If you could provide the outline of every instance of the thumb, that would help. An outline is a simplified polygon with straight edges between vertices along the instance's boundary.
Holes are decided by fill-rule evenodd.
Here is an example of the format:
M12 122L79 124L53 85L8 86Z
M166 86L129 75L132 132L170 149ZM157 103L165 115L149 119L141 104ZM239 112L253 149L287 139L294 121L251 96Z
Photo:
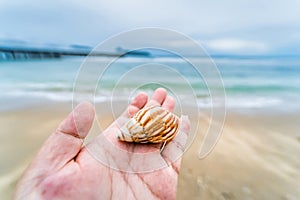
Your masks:
M77 106L59 126L57 130L52 134L50 136L43 145L37 156L32 164L41 169L46 169L48 171L59 169L71 160L75 158L81 149L84 139L88 133L93 123L94 117L94 108L92 104L88 102L82 102Z

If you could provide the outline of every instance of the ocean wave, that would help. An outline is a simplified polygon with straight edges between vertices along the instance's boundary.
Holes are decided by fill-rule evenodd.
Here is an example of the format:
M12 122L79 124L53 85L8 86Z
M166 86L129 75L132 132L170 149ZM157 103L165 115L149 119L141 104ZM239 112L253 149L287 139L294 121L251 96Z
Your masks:
M104 91L101 93L96 94L82 93L77 93L75 94L71 91L34 91L16 90L2 93L0 98L20 99L24 98L31 99L42 99L59 102L72 102L73 100L80 101L86 99L94 100L96 103L112 101L117 100L128 100L133 98L139 91L131 92L112 93L111 91ZM206 95L199 95L196 100L198 107L203 108L220 107L225 105L228 108L266 108L271 107L278 106L285 103L285 99L278 97L268 97L250 96L240 97L230 96L225 99L220 97L213 102L212 103L211 98ZM153 90L145 91L150 94ZM181 99L185 99L182 96Z
M37 91L30 91L14 90L16 91L5 92L7 93L1 94L2 99L3 98L13 98L20 99L24 97L27 98L38 98L64 102L72 101L73 95L73 93L71 92L55 92Z
M226 101L226 106L230 108L264 108L271 107L279 105L283 103L283 99L272 97L257 97L251 98L251 97L249 98L228 98Z
M230 108L236 109L240 109L240 108L244 109L257 108L267 108L277 106L284 103L284 99L279 98L275 97L254 97L249 96L247 97L228 97L225 99L218 99L214 100L214 102L209 98L198 98L197 103L198 107L203 108L219 107L224 106L227 108L232 109Z
M112 93L107 92L107 95L104 95L84 93L75 94L71 91L72 92L59 92L39 91L30 91L14 90L16 91L12 91L4 93L0 95L0 98L7 99L17 100L25 98L28 100L29 99L37 100L38 99L43 99L58 102L70 102L74 101L91 100L97 103L111 101L112 97L108 95ZM116 96L113 98L120 100L127 100L128 98L129 97L121 96Z

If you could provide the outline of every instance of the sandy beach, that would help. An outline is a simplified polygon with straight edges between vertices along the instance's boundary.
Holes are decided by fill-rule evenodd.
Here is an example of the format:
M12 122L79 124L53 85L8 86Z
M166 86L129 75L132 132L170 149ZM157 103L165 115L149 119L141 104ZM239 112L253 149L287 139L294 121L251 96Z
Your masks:
M90 101L95 103L96 117L93 126L84 141L83 147L100 134L120 115L137 94L144 92L151 98L157 88L164 88L176 103L174 113L188 116L191 122L191 129L181 163L176 196L178 200L300 200L300 8L300 0L274 1L155 1L45 1L41 3L35 0L16 1L2 0L0 7L0 200L13 200L18 182L43 144L72 110L72 102ZM78 194L88 194L83 197L89 200L91 185L99 186L93 191L109 195L113 199L130 195L157 196L173 194L174 179L159 172L154 176L125 176L121 173L100 173L96 170L91 170L86 160L92 158L72 151L76 147L67 142L61 142L66 148L61 148L60 142L53 141L40 157L50 159L38 166L38 181L35 185L41 186L41 194L48 195L57 194L63 188L66 192L78 191L76 197L81 198ZM153 170L152 165L157 167L166 166L170 156L166 153L167 159L155 155L144 157L139 155L137 165L132 164L136 159L121 151L110 152L102 146L110 144L100 139L86 151L102 164L137 171L141 167L148 172ZM69 165L75 158L84 160L72 166L78 171L66 169L66 173L53 174L52 166L61 169L62 165L58 158L67 159ZM79 172L77 188L71 187L67 178L76 178L75 172ZM174 144L181 148L186 135L178 134ZM104 192L95 181L101 181L111 192ZM162 102L168 107L173 105L172 99ZM174 170L164 170L172 175L179 170L173 165ZM113 185L123 186L124 190L114 190ZM124 144L135 152L135 146ZM89 115L80 115L89 122ZM182 123L180 127L188 128L188 124ZM117 132L115 139L119 130L111 130L104 133ZM147 186L149 193L141 192ZM213 150L203 157L213 145ZM32 191L28 186L23 191ZM146 130L155 130L158 126L150 128ZM80 138L86 135L74 134ZM177 153L178 148L169 153ZM83 171L82 164L88 167ZM144 123L153 122L145 119ZM66 129L61 132L71 133ZM140 134L143 138L148 134ZM89 185L83 184L84 179ZM46 170L47 178L43 176Z
M298 157L300 150L300 141L299 126L300 117L299 113L287 113L287 114L256 111L249 113L228 110L227 116L222 136L212 153L203 159L199 159L198 155L204 132L209 125L205 111L201 116L201 129L192 145L184 155L180 175L177 195L178 199L281 199L291 200L300 198L300 161ZM60 103L46 106L41 105L16 111L2 112L0 116L0 125L1 129L0 140L0 156L1 160L0 169L0 199L12 199L16 184L28 164L44 141L71 110L71 104ZM107 127L114 119L106 110L107 114L99 120Z

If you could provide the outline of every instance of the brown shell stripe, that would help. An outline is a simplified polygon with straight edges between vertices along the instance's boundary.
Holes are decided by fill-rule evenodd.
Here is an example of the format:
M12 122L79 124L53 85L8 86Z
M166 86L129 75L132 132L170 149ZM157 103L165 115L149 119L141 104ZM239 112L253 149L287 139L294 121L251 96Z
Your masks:
M149 142L156 143L167 141L173 138L178 128L178 118L173 114L172 113L160 108L161 107L157 107L157 109L150 113L153 117L154 115L156 117L150 121L156 122L158 122L154 124L149 123L149 125L145 124L145 132L148 133L149 137L148 138ZM157 119L163 119L161 120L155 120Z
M134 142L143 143L151 142L152 143L158 143L168 141L175 137L178 130L178 126L179 120L177 116L163 108L159 106L151 106L153 107L144 108L137 112L135 116L128 121L125 126L121 128L121 134L119 134L119 139L130 142L130 141Z

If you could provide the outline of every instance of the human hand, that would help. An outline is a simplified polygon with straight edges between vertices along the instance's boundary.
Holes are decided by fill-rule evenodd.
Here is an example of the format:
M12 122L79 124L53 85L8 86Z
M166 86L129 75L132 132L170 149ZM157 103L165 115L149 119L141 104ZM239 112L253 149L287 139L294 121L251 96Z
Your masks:
M91 153L94 144L101 144L100 137L94 139L87 147L83 146L83 140L88 133L92 125L94 117L94 111L93 107L90 103L84 102L75 108L73 112L62 122L58 128L46 141L39 152L26 171L24 176L20 181L15 196L16 199L176 199L176 194L177 180L181 161L180 157L175 163L171 158L174 152L182 151L189 131L190 121L186 118L182 118L180 126L182 132L186 137L182 139L182 134L175 137L166 147L161 156L171 164L163 168L145 173L128 173L117 168L114 169L100 162L93 157ZM117 148L133 153L143 153L159 151L160 145L155 144L138 144L121 142L116 138L116 133L125 122L137 112L145 106L160 105L169 110L173 111L175 103L172 97L168 96L165 90L160 88L156 90L149 101L147 95L143 93L138 94L125 112L100 135L108 140ZM106 155L110 158L114 156L109 150ZM143 167L144 163L135 163ZM104 144L103 149L107 150Z

